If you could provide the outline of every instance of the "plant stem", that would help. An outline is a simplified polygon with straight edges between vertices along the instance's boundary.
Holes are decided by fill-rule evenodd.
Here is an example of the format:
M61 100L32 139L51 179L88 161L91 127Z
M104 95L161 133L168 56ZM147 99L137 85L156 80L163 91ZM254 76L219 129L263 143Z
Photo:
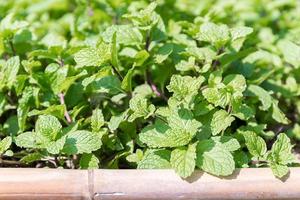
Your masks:
M67 107L65 103L64 93L62 92L61 91L58 95L60 100L60 104L63 105L65 105L66 108L64 114L65 118L67 122L68 123L72 123L72 120L67 110ZM57 61L61 68L62 67L64 66L64 62L62 58L61 58Z
M146 81L150 86L152 90L156 96L161 98L166 101L168 101L168 99L164 94L163 92L159 90L152 80L152 76L150 71L149 71L147 67L146 72ZM145 49L148 53L149 52L150 38L151 38L150 35L150 31L148 31L146 36L146 40Z
M123 82L123 77L117 69L112 65L112 68L115 74L117 74L117 75L121 82L122 80Z
M0 164L9 165L20 165L23 164L19 161L9 160L3 160L1 157L0 160Z
M10 40L9 43L10 46L13 54L15 57L16 53L16 50L15 50L13 42Z
M154 83L153 83L150 71L147 68L146 73L146 80L147 82L150 86L155 95L161 98L166 101L168 101L168 99L164 94L164 93L160 91Z
M72 120L67 110L67 107L64 113L64 117L65 115L66 120L68 123L72 123ZM61 105L65 105L66 106L65 104L64 95L62 92L58 94L58 95L60 99L60 103Z

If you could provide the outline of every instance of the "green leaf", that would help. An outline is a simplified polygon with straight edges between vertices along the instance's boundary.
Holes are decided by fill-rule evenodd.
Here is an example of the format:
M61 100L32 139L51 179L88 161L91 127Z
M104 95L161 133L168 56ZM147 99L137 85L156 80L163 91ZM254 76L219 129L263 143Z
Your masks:
M23 133L22 133L15 138L15 142L17 146L25 148L35 148L37 146L36 143L36 134L33 132L25 132Z
M224 84L226 84L226 86L230 88L233 92L237 92L241 93L245 91L246 87L246 81L244 76L243 75L235 74L231 74L227 76L224 79Z
M118 38L118 41L116 41L120 44L131 45L137 45L142 43L143 39L143 37L141 33L138 28L131 25L113 25L109 27L102 33L102 36L105 42L111 42L113 41L113 37L112 37L114 33L116 34L116 38Z
M189 143L193 137L195 135L187 131L189 130L179 129L172 129L168 126L165 124L161 122L156 122L155 125L150 125L143 129L139 136L140 141L146 144L150 147L156 148L157 147L178 147L183 146Z
M244 27L235 27L230 29L231 39L233 40L237 40L237 39L245 37L253 32L253 28L249 27L248 27L242 26Z
M29 117L41 115L51 115L56 117L62 119L64 118L64 114L65 110L66 109L64 105L53 105L43 110L37 110L35 109L30 111L28 114Z
M51 141L55 140L58 133L61 131L62 127L62 126L57 118L51 115L40 115L38 118L37 122L36 120L35 130L37 134L41 134L44 137Z
M280 133L277 137L277 139L273 145L271 151L272 161L282 165L286 165L291 163L295 161L295 158L293 154L292 153L292 146L289 138L284 133Z
M140 117L142 117L145 119L146 119L151 116L154 112L155 110L155 106L152 104L148 105L147 101L144 97L137 95L130 100L129 105L130 110L133 112L129 117L128 120L129 122L133 122L136 119Z
M10 89L14 84L16 80L20 65L20 61L19 56L15 56L10 58L9 58L1 68L0 66L0 90L6 86L6 87Z
M0 155L2 154L7 150L8 150L11 145L12 141L12 138L9 136L6 137L0 141Z
M20 162L24 163L29 164L33 162L41 160L44 156L40 153L36 152L34 153L28 154L25 156L21 158Z
M137 168L140 169L169 169L171 168L170 161L170 153L172 153L168 150L151 150L147 152L146 152L143 158L138 164Z
M230 39L230 34L229 30L227 26L223 24L222 25L218 25L210 22L204 22L200 27L199 33L197 35L197 40L211 43L217 47L218 48L219 48L226 44Z
M257 134L251 131L244 131L246 132L242 132L243 137L244 135L245 141L247 143L245 143L251 155L257 158L261 158L264 157L267 151L267 147L265 142L262 137L255 135Z
M134 65L131 69L129 69L121 84L121 88L125 90L126 91L131 91L132 89L132 78L134 71L134 67L135 69Z
M232 174L235 168L235 163L233 157L230 152L223 148L215 144L215 142L211 140L204 140L200 142L199 142L197 146L197 156L196 165L200 168L206 172L210 173L217 176L227 176Z
M18 123L20 131L24 131L26 128L26 122L28 115L29 110L30 108L30 104L33 98L33 88L31 87L26 87L24 90L24 91L21 98L19 99L18 103L19 105L17 109Z
M101 65L110 59L111 55L109 45L102 43L101 44L98 48L92 47L88 47L84 48L77 52L74 56L75 62L77 63L77 67L94 66L99 66Z
M230 152L233 152L239 149L240 147L240 145L237 139L233 138L229 136L219 136L215 137L212 137L212 139L216 144L221 146L223 148Z
M231 124L235 119L235 118L229 115L226 111L222 110L219 110L214 113L212 118L211 125L212 135L217 135L222 132L226 130Z
M103 114L101 109L97 108L93 111L91 118L91 127L93 132L98 132L102 129L101 128L105 123Z
M117 76L105 76L103 77L101 77L101 78L94 81L90 84L91 90L96 93L96 92L103 93L108 93L113 95L114 94L122 93L123 91L121 87L121 83Z
M189 145L188 147L184 147L176 148L176 149L172 151L170 161L172 168L176 170L174 171L183 178L186 178L192 174L195 168L196 150L196 145Z
M289 168L287 166L278 164L271 164L270 166L274 175L279 178L281 178L288 174L289 170Z
M120 67L119 66L118 54L117 43L117 36L116 31L113 35L112 39L111 52L111 60L112 66L114 66L118 71Z
M168 44L168 43L164 45L158 49L157 54L156 54L154 59L156 63L160 64L164 62L169 56L173 51L173 44Z
M90 153L90 154L85 153L81 156L80 161L80 168L83 169L98 169L99 167L99 162L100 162L98 158L94 154Z
M278 122L284 124L289 124L290 122L290 121L280 109L278 106L278 102L277 100L273 100L272 105L272 118L274 119Z
M270 94L265 90L259 86L255 85L249 85L248 90L249 91L254 94L254 95L258 97L258 98L262 104L263 105L259 107L260 109L265 111L269 109L271 107L272 103L272 98Z
M49 153L54 154L59 154L60 152L63 148L66 141L66 137L64 136L55 141L50 141L50 142L46 144L46 148Z
M190 77L192 76L187 76L173 75L171 78L170 84L166 88L170 91L168 92L173 92L173 97L177 98L178 100L187 99L189 100L191 98L198 94L198 91L201 85L204 81L205 80L204 77L200 76L198 78Z
M282 53L285 61L290 64L294 66L296 68L298 68L300 65L299 66L300 60L300 46L288 40L280 40L277 45L278 45L278 47Z
M75 154L90 153L99 149L100 149L101 145L102 145L101 136L102 135L98 134L83 130L76 130L78 131L74 131L67 134L67 138L63 149L63 152L67 154Z
M117 129L119 126L121 122L125 121L125 118L126 120L128 114L128 110L127 110L122 113L116 116L112 116L108 124L109 129L113 132L113 131L117 130Z

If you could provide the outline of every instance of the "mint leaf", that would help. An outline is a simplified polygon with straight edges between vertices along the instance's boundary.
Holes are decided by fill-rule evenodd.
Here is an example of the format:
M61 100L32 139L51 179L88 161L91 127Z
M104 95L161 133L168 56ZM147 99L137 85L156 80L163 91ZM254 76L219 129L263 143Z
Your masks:
M80 159L80 168L83 169L95 169L99 168L99 159L93 154L92 153L88 154L87 155L86 153L82 155Z
M67 134L67 138L65 144L63 148L63 152L67 154L75 154L90 153L99 149L101 149L100 148L102 144L101 140L101 136L98 134L87 131L81 130L76 130L78 131L74 131Z
M277 163L284 165L292 163L294 160L295 162L295 158L291 151L292 150L292 146L289 138L283 133L282 133L277 136L277 140L275 142L272 146L271 152L272 160L276 162Z
M148 100L143 97L138 95L136 96L135 96L130 100L129 107L133 113L129 116L128 120L131 122L135 120L135 119L140 117L144 117L144 119L146 119L152 115L154 113L155 109L154 105L152 104L148 105L147 101Z
M98 132L102 129L101 128L104 124L105 123L104 118L102 111L98 108L96 108L93 112L91 118L91 127L93 132Z
M14 56L7 60L4 65L0 68L0 91L3 87L7 86L5 87L11 88L15 82L16 80L20 65L20 60L19 56Z
M0 154L2 154L7 150L8 150L11 145L12 141L12 138L9 136L6 137L0 141Z
M245 140L246 143L245 143L251 155L258 158L262 157L266 154L267 148L265 141L261 137L256 135L257 134L251 131L246 131L241 134L244 136Z
M233 157L230 152L215 144L215 142L211 140L205 140L200 142L199 142L197 146L197 156L196 165L200 168L206 172L210 173L217 176L227 176L233 173L233 172L235 168L235 163Z
M58 133L61 131L62 127L62 126L56 117L49 115L40 115L37 121L35 126L35 130L37 134L41 134L44 137L50 140L55 140Z
M156 122L155 125L151 125L143 129L141 133L139 135L139 139L148 146L151 147L178 147L183 146L189 143L193 137L194 135L183 129L173 129L161 122Z
M269 109L271 107L272 103L272 98L268 92L262 88L258 86L254 85L250 85L248 88L248 90L256 96L257 96L260 101L262 104L263 105L259 107L260 109L265 111Z
M211 43L217 47L218 48L219 48L227 43L230 39L230 34L229 30L227 26L223 24L222 25L218 25L210 22L204 22L200 27L199 33L197 34L197 38L198 40L207 42Z
M137 168L140 169L167 169L171 168L170 161L170 151L166 150L152 150L146 153L145 154L143 158L138 164Z
M182 178L186 178L192 174L195 168L196 150L196 145L190 145L186 148L187 147L176 148L176 149L172 151L170 161L172 168L176 170L174 171L182 177Z
M274 175L279 178L281 178L285 176L287 173L288 175L289 169L287 166L283 165L275 164L271 164L270 166Z
M212 135L217 135L223 131L225 131L227 127L229 127L234 120L234 117L230 116L227 112L223 110L219 110L214 113L212 118L211 125Z
M110 53L109 45L102 43L101 44L98 48L92 47L88 47L84 48L77 52L74 56L75 62L77 63L77 67L94 66L99 66L101 65L110 59L111 51Z

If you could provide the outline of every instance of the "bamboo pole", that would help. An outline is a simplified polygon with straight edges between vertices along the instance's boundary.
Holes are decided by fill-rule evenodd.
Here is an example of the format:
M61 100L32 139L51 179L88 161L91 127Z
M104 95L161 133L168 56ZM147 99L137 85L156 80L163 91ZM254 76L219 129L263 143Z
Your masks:
M73 200L152 200L156 199L163 200L172 200L187 199L191 200L212 199L234 199L238 200L247 199L300 199L300 168L291 168L289 176L283 180L275 179L270 169L264 168L259 169L248 169L236 170L232 176L224 178L220 178L198 171L193 174L193 176L185 180L182 179L171 170L74 170L52 169L0 169L0 199L19 200L27 199L33 200L38 199L47 200L51 199L60 200L64 200L68 199Z

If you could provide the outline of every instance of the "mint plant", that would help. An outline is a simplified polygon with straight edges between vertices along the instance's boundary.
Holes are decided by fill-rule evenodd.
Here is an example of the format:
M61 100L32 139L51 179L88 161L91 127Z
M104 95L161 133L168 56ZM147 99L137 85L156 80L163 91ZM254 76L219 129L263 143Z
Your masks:
M300 138L300 79L299 4L295 1L252 0L244 1L192 1L140 1L128 0L113 1L99 0L95 1L75 0L38 0L33 3L29 1L4 1L0 3L0 150L2 166L26 166L79 168L83 169L104 168L172 169L183 178L190 177L197 168L216 176L230 176L236 168L259 167L270 167L276 177L281 178L288 174L290 166L296 166L298 162L294 148Z

